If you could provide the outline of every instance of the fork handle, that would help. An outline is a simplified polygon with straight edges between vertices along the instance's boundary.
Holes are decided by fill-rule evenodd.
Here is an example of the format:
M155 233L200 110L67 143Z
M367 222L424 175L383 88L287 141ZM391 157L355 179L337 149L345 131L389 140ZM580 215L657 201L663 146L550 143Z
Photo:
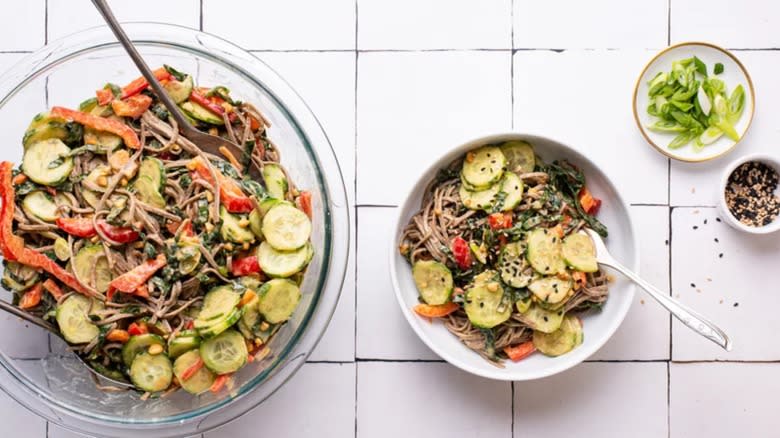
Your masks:
M664 307L681 322L694 331L718 345L727 351L731 351L732 347L732 343L728 336L718 327L713 323L704 317L658 289L621 264L613 260L605 261L600 260L599 263L611 267L620 272L642 288L660 304Z
M124 31L114 15L106 0L92 0L92 2L101 14L107 24L135 64L143 76L151 86L157 96L172 116L176 121L180 130L187 130L191 126L176 104L169 96L152 71L140 55L132 42Z

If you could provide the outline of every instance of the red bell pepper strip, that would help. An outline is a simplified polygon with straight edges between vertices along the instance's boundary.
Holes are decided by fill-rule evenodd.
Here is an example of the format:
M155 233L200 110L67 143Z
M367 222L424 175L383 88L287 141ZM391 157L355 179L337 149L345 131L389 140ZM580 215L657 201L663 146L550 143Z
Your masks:
M196 90L192 90L190 97L190 100L207 109L217 115L221 116L225 113L225 109L221 106L208 98Z
M599 209L601 205L601 200L592 196L591 192L586 187L582 187L578 195L578 199L584 211L589 215L593 215L597 214Z
M451 250L455 259L456 263L460 269L467 270L471 268L472 264L472 257L470 249L466 240L459 236L456 236L451 243Z
M513 346L504 347L504 351L511 360L516 362L521 360L531 355L536 349L532 341L527 341L527 342Z
M111 102L111 107L116 115L124 117L138 118L151 106L152 98L146 95L138 94L123 100L115 100Z
M110 282L106 297L109 301L117 291L129 294L135 294L138 289L142 286L161 268L167 265L167 261L164 254L160 254L154 259L150 259L140 265L116 278Z
M41 301L43 291L43 287L41 283L37 283L25 292L21 298L18 305L22 309L30 309L36 307Z
M141 146L139 138L131 128L122 122L112 119L96 116L79 111L56 106L51 109L51 116L73 121L96 130L108 132L120 136L123 140L126 146L132 149L139 149Z
M55 222L60 229L73 236L83 238L90 238L98 234L93 224L93 220L89 218L74 218L58 217Z
M139 77L122 88L121 100L138 94L145 90L149 85L144 77ZM153 71L155 77L160 81L171 79L171 75L163 66Z
M312 196L311 192L307 191L302 191L298 197L296 201L300 210L302 210L311 220L312 216Z
M54 299L59 300L64 294L61 289L56 283L55 281L49 278L43 282L43 288L51 294Z
M102 105L106 105L110 103L114 99L114 95L111 89L107 88L102 88L104 89L96 90L96 95L98 104L102 106Z
M136 336L148 333L148 329L147 325L143 322L134 322L129 325L128 330L128 334L132 336Z
M254 207L252 199L245 195L236 181L229 177L224 176L218 169L213 169L219 182L220 190L220 203L231 213L249 213ZM200 156L194 158L188 163L187 168L195 173L200 177L213 185L216 184L208 166Z
M451 302L440 305L436 305L420 304L416 305L413 309L418 315L428 318L435 318L447 316L455 311L459 308L458 304Z
M488 221L489 225L492 230L499 230L504 229L511 228L513 223L512 214L510 213L494 213L488 216Z
M237 276L243 276L251 274L260 272L261 267L260 267L257 256L249 256L234 260L233 259L231 269L232 275Z
M139 236L138 232L129 227L119 227L108 224L105 220L98 220L97 225L101 231L110 239L115 242L122 244L132 242L138 240Z

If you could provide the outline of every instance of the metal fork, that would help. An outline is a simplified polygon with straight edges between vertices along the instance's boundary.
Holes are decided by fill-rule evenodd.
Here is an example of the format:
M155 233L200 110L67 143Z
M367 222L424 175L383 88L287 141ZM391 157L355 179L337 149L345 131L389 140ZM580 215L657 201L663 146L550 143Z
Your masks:
M170 98L149 67L143 59L116 19L112 11L105 0L91 0L141 73L151 86L157 96L175 120L182 135L204 151L217 156L221 155L220 148L225 147L236 157L242 157L243 150L239 145L221 137L208 134L200 131L191 125L174 101ZM252 163L248 171L249 175L255 179L260 178L260 169Z
M727 351L731 351L732 343L728 336L718 327L700 314L682 304L668 295L662 292L614 259L607 249L601 237L594 231L590 229L584 229L585 233L593 240L596 251L597 260L599 264L613 268L627 277L643 289L674 316L689 328L718 345Z

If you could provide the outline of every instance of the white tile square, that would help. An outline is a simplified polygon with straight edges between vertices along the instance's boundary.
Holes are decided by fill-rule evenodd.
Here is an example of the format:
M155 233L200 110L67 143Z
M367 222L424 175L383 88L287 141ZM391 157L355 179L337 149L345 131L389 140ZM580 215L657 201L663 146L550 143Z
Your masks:
M738 436L753 437L768 437L777 435L778 422L776 404L777 395L780 390L780 381L777 377L780 367L779 363L704 363L682 364L672 363L670 370L670 422L671 438L701 437L716 438L729 438Z
M745 0L736 2L727 0L673 0L671 4L670 25L672 43L688 41L706 41L730 48L768 48L780 46L780 36L776 31L780 21L780 4L771 0Z
M601 0L579 1L551 0L545 1L523 0L514 0L514 32L515 48L659 48L666 45L668 0L649 0L640 2L619 0Z
M477 52L449 51L445 52L382 53L360 53L358 59L358 124L358 204L374 204L393 205L402 202L402 198L424 169L446 152L459 144L477 137L511 130L511 83L510 68L511 56L509 52Z
M750 153L762 153L778 155L777 146L780 142L780 131L777 127L775 115L780 112L780 102L772 97L780 94L780 82L776 81L780 73L780 59L776 52L756 51L739 51L734 54L742 61L752 78L757 95L754 119L746 135L733 151L717 159L702 163L687 163L672 161L671 168L671 205L715 205L719 194L721 173L730 162ZM727 84L730 91L738 84Z
M554 437L654 438L667 436L667 365L663 363L585 363L561 374L540 380L515 383L515 409L514 426L516 438Z
M109 2L116 18L121 22L149 21L180 25L197 29L200 21L200 7L199 0L171 0L163 2L152 0L114 1ZM84 29L105 24L95 7L90 2L66 0L48 0L48 36L50 41Z
M629 203L667 203L668 160L646 144L633 119L630 101L635 83L643 65L654 53L648 50L568 50L563 52L547 51L519 51L514 57L514 130L545 135L564 142L586 155L603 169Z
M393 229L393 221L397 213L397 208L381 208L359 207L358 212L358 245L357 249L358 261L357 286L357 357L367 359L440 359L417 336L411 328L401 312L392 287L389 270L389 261L391 246L395 248L389 230Z
M670 347L669 313L641 290L637 287L635 298L627 316L614 336L590 359L615 360L658 360L669 359ZM637 235L640 252L640 275L667 294L669 289L669 208L664 206L631 206L630 210Z
M355 364L309 364L304 365L295 376L267 401L237 420L221 428L205 434L204 438L220 438L252 436L346 438L355 436Z
M370 362L358 364L357 413L357 433L358 437L383 438L477 437L484 438L509 438L511 434L511 384L507 382L493 381L471 375L444 363L388 363Z
M6 2L4 6L4 14L5 19L0 29L0 50L8 51L15 50L34 50L45 44L45 0L28 0L24 1Z
M42 418L31 412L11 398L4 392L0 391L0 419L2 419L3 427L6 432L9 436L20 437L40 437L42 438L46 436L46 421Z
M242 0L203 0L203 26L205 31L216 34L250 50L330 50L337 49L342 50L355 49L356 5L354 0L290 0L286 1L262 0L249 2Z
M358 49L404 49L408 50L429 49L511 49L511 0L490 0L478 2L466 0L397 0L392 2L384 0L360 0L358 10Z
M673 342L672 360L681 361L704 360L780 360L780 345L775 339L780 327L776 309L780 306L780 297L770 275L777 270L777 255L780 251L780 235L757 236L737 232L723 222L717 222L715 209L709 208L675 208L672 213L672 292L673 296L711 320L728 334L734 342L733 351L727 352L689 329L674 319L672 328Z

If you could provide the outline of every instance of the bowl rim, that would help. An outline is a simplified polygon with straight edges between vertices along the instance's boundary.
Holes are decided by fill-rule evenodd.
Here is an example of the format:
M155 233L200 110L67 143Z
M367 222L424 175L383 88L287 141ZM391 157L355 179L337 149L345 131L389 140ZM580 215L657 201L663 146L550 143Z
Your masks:
M773 233L780 230L780 216L776 217L770 224L757 227L752 227L744 224L737 220L728 208L725 197L725 190L727 186L729 178L736 168L745 163L752 161L757 161L765 164L771 167L780 175L780 158L764 153L755 153L743 156L729 163L722 172L719 185L718 200L718 209L726 222L735 229L746 233L758 235Z
M683 162L696 163L704 162L716 159L725 155L732 151L744 138L751 128L755 112L755 92L752 79L748 71L742 62L729 50L714 44L708 42L698 41L687 41L671 45L661 50L650 59L641 71L636 80L632 96L632 113L636 124L641 134L649 145L666 157ZM650 137L640 120L638 112L638 93L641 86L642 79L649 68L663 55L673 50L688 46L702 46L714 49L722 53L733 60L738 66L746 78L751 99L748 123L742 136L730 146L716 155L699 158L691 158L683 157L670 153L667 148L657 145Z
M397 252L397 243L401 232L408 221L405 214L412 206L416 212L420 207L409 205L418 189L426 187L431 181L423 179L474 147L495 142L513 140L524 140L533 143L534 139L556 143L600 171L608 185L612 187L616 196L615 201L626 211L627 227L631 240L632 253L631 260L624 261L626 266L637 274L639 273L639 253L638 242L629 206L606 173L589 157L566 143L545 135L527 132L505 132L473 138L450 149L425 169L407 192L403 203L399 205L394 224L389 254L389 266L393 289L398 304L407 322L418 337L436 354L450 364L466 372L489 379L505 381L522 381L539 379L560 373L580 364L604 346L612 337L624 320L632 304L635 293L635 285L631 283L627 284L624 294L630 295L623 305L619 308L617 317L612 320L600 341L595 344L589 355L579 360L570 360L556 367L548 367L538 372L515 375L505 368L500 369L486 363L489 367L473 367L458 360L445 349L433 342L414 321L415 316L406 306L398 277Z

